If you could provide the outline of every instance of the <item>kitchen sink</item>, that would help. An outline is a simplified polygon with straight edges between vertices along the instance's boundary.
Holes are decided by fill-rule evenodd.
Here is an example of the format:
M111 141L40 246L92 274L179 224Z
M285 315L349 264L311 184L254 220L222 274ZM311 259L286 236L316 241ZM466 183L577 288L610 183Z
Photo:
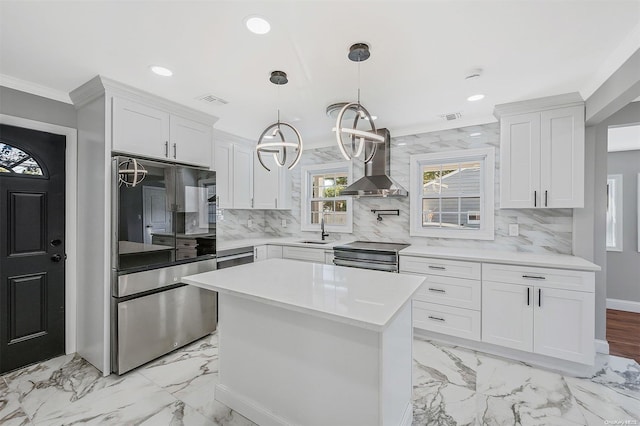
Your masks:
M312 241L307 240L303 241L299 241L299 243L308 244L327 244L330 242L328 241Z

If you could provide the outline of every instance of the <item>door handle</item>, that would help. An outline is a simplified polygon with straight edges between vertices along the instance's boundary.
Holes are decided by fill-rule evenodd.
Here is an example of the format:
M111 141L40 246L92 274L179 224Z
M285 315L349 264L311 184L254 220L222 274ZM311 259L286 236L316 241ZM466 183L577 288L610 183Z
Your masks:
M51 259L53 262L57 263L63 260L63 257L65 261L66 260L68 255L64 254L64 258L63 256L59 254L56 254L52 256Z

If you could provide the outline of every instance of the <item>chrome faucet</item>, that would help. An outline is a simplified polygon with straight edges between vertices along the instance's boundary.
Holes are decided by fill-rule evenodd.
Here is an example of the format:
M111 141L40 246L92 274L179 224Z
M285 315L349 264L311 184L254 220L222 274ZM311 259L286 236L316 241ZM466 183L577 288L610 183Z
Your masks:
M322 216L320 224L321 228L321 238L324 242L326 236L329 236L329 234L325 232L324 222L324 218Z

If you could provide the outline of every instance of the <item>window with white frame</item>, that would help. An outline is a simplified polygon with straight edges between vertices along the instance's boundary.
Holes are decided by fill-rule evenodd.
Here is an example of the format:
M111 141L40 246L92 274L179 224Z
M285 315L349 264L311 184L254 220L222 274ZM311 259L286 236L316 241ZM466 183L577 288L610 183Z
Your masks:
M305 166L301 170L302 182L301 211L302 217L301 230L306 231L315 231L320 230L320 224L323 219L326 231L352 233L352 196L341 196L342 191L351 183L351 162L341 162L336 163Z
M411 213L411 224L410 235L415 236L492 240L494 239L494 176L495 150L490 148L412 155L410 161L411 189L410 209Z
M622 192L623 178L621 174L615 175L608 175L607 182L607 200L606 223L606 247L608 251L622 251L623 247L622 242L622 227L623 223L622 212Z

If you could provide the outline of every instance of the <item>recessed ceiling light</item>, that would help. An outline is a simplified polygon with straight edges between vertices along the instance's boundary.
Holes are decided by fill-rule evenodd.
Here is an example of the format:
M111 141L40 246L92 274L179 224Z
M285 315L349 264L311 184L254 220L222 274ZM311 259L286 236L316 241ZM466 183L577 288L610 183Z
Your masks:
M173 72L165 67L153 65L154 66L150 66L151 71L158 75L168 77L173 75Z
M473 137L477 137L482 135L482 133L480 132L474 132L476 133L472 133L468 136Z
M477 94L470 96L466 99L469 101L474 102L472 101L477 101L481 100L486 96L483 94Z
M262 35L268 33L271 29L269 22L262 18L258 16L250 16L245 19L245 24L248 29L252 32L256 34Z

